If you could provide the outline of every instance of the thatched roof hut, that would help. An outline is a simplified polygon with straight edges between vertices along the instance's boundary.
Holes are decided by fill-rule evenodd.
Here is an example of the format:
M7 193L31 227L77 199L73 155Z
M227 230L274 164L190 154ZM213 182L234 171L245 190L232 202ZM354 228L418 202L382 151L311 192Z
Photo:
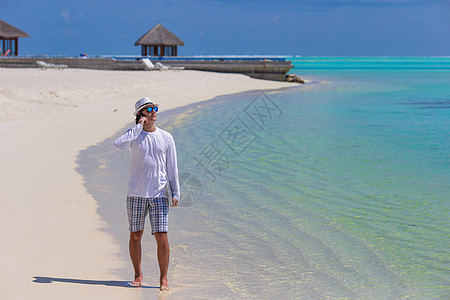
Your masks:
M184 42L176 36L165 27L158 23L158 24L147 32L140 38L136 41L135 46L142 45L141 54L143 56L177 56L177 46L183 46Z
M0 55L13 55L18 56L18 37L29 37L29 35L21 30L1 20L0 21L0 43L1 41L0 47L1 47L0 51Z

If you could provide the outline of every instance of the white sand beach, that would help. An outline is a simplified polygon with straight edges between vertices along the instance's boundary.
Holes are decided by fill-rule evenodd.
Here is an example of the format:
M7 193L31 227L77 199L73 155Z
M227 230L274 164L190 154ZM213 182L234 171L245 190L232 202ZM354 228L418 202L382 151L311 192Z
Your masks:
M0 299L131 299L140 297L140 289L122 288L123 282L131 279L126 273L119 277L115 270L132 267L130 262L118 257L119 246L129 241L119 241L104 230L106 224L97 212L97 203L86 190L82 176L75 171L77 155L80 151L111 136L133 120L133 109L135 101L145 95L160 103L160 110L167 110L210 99L220 95L230 94L251 90L291 87L296 84L252 79L243 75L185 71L178 72L108 71L69 69L63 71L32 69L0 69L0 135L2 140L0 169L1 177L0 224Z

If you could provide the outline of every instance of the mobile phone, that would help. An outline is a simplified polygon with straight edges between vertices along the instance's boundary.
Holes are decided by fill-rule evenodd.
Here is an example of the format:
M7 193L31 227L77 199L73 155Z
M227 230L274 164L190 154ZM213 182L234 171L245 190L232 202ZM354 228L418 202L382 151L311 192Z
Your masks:
M141 113L139 113L136 117L135 121L136 123L137 124L138 124L140 120L144 115Z

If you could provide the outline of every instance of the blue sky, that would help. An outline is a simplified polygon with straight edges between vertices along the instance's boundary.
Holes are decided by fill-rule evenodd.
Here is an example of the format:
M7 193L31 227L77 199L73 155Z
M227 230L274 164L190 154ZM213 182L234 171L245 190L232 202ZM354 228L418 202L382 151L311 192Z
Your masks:
M186 45L179 48L179 55L276 55L331 56L450 56L450 0L306 0L300 1L270 0L218 0L214 1L202 0L100 0L59 1L55 0L0 0L0 19L27 32L31 37L19 40L20 55L66 55L77 56L81 53L92 55L140 55L140 47L133 46L137 39L159 22L183 40Z

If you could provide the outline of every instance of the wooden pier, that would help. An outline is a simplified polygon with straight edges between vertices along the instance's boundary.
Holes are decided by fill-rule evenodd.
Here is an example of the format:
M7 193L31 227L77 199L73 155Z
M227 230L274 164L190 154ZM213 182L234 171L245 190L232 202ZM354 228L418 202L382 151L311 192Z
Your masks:
M258 58L246 59L232 58L234 59L214 58L203 59L201 58L180 58L174 59L166 58L162 59L149 57L153 63L160 62L165 65L176 67L183 67L187 70L193 70L217 72L234 73L244 74L254 78L281 81L286 81L286 75L293 66L290 61L282 59ZM132 58L107 58L97 57L93 58L87 57L53 57L38 56L34 57L0 57L0 67L5 68L40 68L36 61L45 61L46 63L67 65L68 68L96 69L97 70L119 70L144 71L145 69L140 57Z

